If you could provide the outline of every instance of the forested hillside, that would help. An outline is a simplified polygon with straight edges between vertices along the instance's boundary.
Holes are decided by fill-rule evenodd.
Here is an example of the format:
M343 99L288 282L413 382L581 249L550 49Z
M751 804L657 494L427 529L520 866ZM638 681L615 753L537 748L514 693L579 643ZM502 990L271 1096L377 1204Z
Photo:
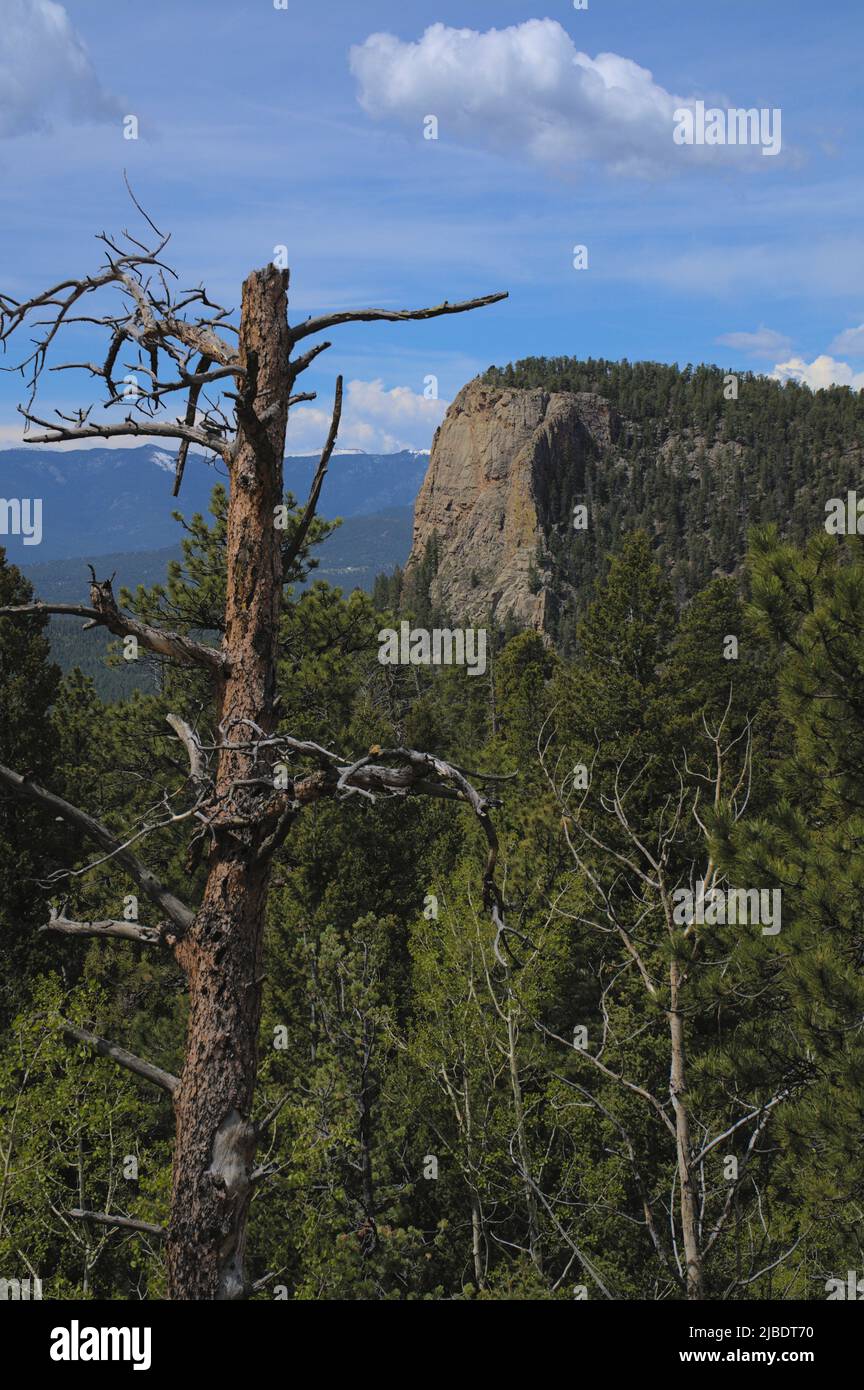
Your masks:
M533 497L537 512L532 553L524 559L493 516L488 523L499 560L485 573L477 567L476 515L466 516L464 533L458 528L462 497L452 511L444 506L441 489L457 488L468 460L436 477L436 492L420 497L414 530L422 538L412 557L411 596L416 603L420 562L425 561L424 598L441 590L492 608L507 622L500 593L518 572L516 607L543 612L536 622L555 637L562 650L575 651L577 624L609 552L623 534L639 526L647 531L679 605L715 576L736 573L743 563L750 526L776 523L781 535L800 542L824 523L826 502L859 486L864 466L864 394L839 386L819 391L749 373L730 374L715 366L680 368L659 363L540 357L489 369L478 383L499 392L589 393L574 399L574 423L547 448L542 438L528 458L523 451L510 462L511 475L524 471L523 490ZM468 387L459 402L474 429L482 429L482 400ZM442 524L453 528L446 549L437 546L442 575L426 549ZM610 403L611 418L593 426L591 397ZM518 417L520 402L505 396L497 405ZM586 508L585 528L574 529L575 506ZM399 586L391 584L379 593L399 602Z
M714 573L732 573L744 560L749 526L776 523L781 533L801 541L824 522L826 501L859 484L864 460L864 394L839 386L815 392L795 382L782 383L750 372L731 375L715 365L680 368L660 363L566 358L528 358L500 369L491 368L483 378L491 384L562 391L590 391L608 400L626 423L613 451L598 452L584 482L584 496L570 497L564 484L559 495L561 528L550 536L550 556L541 556L537 568L550 561L556 584L571 585L583 596L601 568L606 550L620 532L642 525L653 535L679 601L695 593ZM588 504L592 523L584 536L574 533L570 520L575 501ZM566 637L567 614L561 615Z
M682 611L656 527L640 531L625 514L575 632L576 655L559 654L536 633L495 633L487 672L379 664L377 631L397 619L359 591L347 596L321 582L288 592L280 630L279 728L358 757L367 748L422 747L476 773L497 828L507 927L497 934L483 903L484 834L457 801L357 795L307 806L277 858L267 912L267 962L256 1116L271 1113L247 1252L258 1299L428 1299L825 1299L829 1281L861 1266L864 890L860 865L864 683L864 558L858 538L785 545L770 531L752 537L746 576L710 580ZM84 877L62 872L98 858L70 830L3 798L0 896L4 1037L0 1068L0 1249L7 1269L25 1249L52 1297L157 1298L166 1289L162 1248L173 1119L167 1095L61 1036L61 1021L114 1039L174 1074L181 1067L187 986L170 952L158 945L40 933L51 904L67 920L121 919L130 883L107 862ZM160 690L104 706L89 679L51 667L40 619L0 624L3 755L122 835L146 823L148 860L170 888L190 895L204 880L201 839L165 813L185 775L185 755L165 721L172 709L196 710L204 738L211 712L203 672L161 664ZM140 619L168 616L181 631L217 630L224 589L223 501L197 529L165 585L128 598ZM723 430L712 373L684 377L624 370L611 390L645 389L627 412L685 428L678 390L705 398L699 431ZM859 405L840 392L821 402L769 389L801 451L825 419L824 450L835 450ZM729 887L782 893L782 923L726 922L715 903ZM71 1207L120 1212L153 1228L133 1237L65 1217ZM787 497L773 435L746 415L766 454L766 497ZM3 603L26 602L27 586L9 564L0 569ZM674 914L673 895L702 883L701 913ZM157 925L156 909L142 901L141 923Z

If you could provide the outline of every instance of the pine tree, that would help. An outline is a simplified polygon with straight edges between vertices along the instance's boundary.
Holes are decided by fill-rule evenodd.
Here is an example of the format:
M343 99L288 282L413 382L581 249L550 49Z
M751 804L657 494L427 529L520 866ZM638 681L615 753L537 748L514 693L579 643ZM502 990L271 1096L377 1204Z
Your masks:
M30 808L23 809L0 787L0 1023L6 1023L26 1000L29 976L48 959L45 940L37 938L42 896L38 880L60 849L60 835ZM57 756L57 742L48 716L60 677L59 669L50 662L45 616L34 616L18 625L0 623L0 762L16 762L33 781L51 778ZM29 603L34 590L0 549L0 606Z
M791 732L774 771L774 799L757 822L720 835L717 851L736 872L777 886L783 891L782 984L789 1014L800 1040L800 1068L808 1083L802 1099L785 1118L785 1133L798 1163L791 1177L807 1215L825 1222L849 1242L837 1258L844 1270L860 1255L864 1233L859 1204L864 1172L860 1139L864 1117L864 863L861 852L864 841L864 557L858 537L845 542L820 534L802 550L781 541L770 527L752 537L753 616L766 642L773 642L779 657L779 703Z

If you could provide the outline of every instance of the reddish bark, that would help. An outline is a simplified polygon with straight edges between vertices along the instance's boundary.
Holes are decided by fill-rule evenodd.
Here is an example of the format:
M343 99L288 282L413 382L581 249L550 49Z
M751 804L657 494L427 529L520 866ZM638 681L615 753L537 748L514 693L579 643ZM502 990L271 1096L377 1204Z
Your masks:
M256 1139L251 1119L262 995L261 966L270 857L259 858L263 829L253 790L234 785L251 774L249 753L226 749L220 752L216 783L220 805L203 902L176 953L188 976L190 1008L185 1062L176 1099L176 1141L172 1205L167 1247L170 1296L174 1299L235 1299L245 1294L244 1252ZM283 500L282 466L290 379L286 273L270 266L249 276L243 287L240 340L241 364L247 368L238 415L239 430L231 470L227 533L226 626L223 649L231 660L218 697L219 718L228 744L247 741L253 731L246 719L267 734L274 729L275 680L282 579L280 533L274 525L274 510Z

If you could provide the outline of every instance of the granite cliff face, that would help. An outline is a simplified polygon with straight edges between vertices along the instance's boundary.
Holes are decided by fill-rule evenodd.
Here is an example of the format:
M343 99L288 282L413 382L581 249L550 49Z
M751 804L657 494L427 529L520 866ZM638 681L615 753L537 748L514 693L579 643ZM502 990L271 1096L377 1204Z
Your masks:
M546 629L550 591L539 583L550 532L570 525L571 499L580 500L588 461L613 449L626 428L609 402L596 394L495 388L474 379L455 398L434 440L428 471L415 504L414 534L408 573L421 562L434 535L438 542L438 569L429 595L455 621L476 621L491 613L501 622L510 615L521 624Z

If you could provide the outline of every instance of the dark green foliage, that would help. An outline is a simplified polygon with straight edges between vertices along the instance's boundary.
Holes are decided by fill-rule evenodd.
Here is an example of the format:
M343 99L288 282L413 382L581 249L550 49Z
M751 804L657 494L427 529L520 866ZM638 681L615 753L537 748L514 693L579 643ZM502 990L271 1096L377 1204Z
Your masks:
M483 382L503 388L596 393L611 403L622 419L621 431L609 449L589 449L579 470L552 459L545 522L548 550L542 561L552 577L554 635L564 651L572 646L575 615L584 607L608 551L617 547L621 535L644 527L671 583L676 603L684 603L717 574L733 574L744 562L748 526L776 523L782 534L800 542L824 520L826 501L860 482L864 433L864 394L839 385L815 392L797 383L782 383L750 373L737 373L737 399L727 399L726 373L716 366L678 367L658 363L559 358L528 358L503 368L489 367ZM588 504L590 529L575 534L569 522L574 502Z
M56 828L9 796L0 792L0 1022L5 1024L28 996L30 977L49 962L50 954L37 936L42 896L36 878L55 862L61 839ZM16 622L0 621L0 763L12 765L37 781L51 780L56 756L56 744L48 717L61 673L50 661L45 618L32 617ZM0 606L28 603L32 596L32 589L0 549Z
M668 1228L675 1205L675 1147L654 1106L616 1079L625 1076L669 1108L668 982L674 962L690 967L682 994L694 1148L726 1135L704 1158L706 1230L725 1208L730 1157L745 1169L732 1215L706 1259L707 1297L823 1298L825 1281L861 1264L864 900L864 576L859 543L817 538L806 552L772 534L756 535L747 579L711 576L686 603L652 531L632 524L598 560L582 612L572 613L566 654L538 633L490 629L487 672L380 665L377 634L401 610L433 623L427 590L438 560L430 545L421 589L405 595L400 575L367 595L287 576L279 676L282 728L359 757L372 743L420 746L453 757L493 799L509 934L498 943L479 891L486 844L470 813L450 801L349 798L307 807L278 855L268 910L266 1006L256 1116L283 1103L259 1161L274 1167L252 1207L251 1277L274 1274L258 1299L558 1301L584 1285L590 1298L681 1298ZM35 940L49 898L79 917L118 916L131 886L108 865L38 888L34 875L93 862L93 851L18 809L5 819L0 886L18 899L2 926L18 974L0 1056L0 1170L9 1158L0 1252L11 1275L24 1249L55 1297L159 1297L163 1286L159 1249L143 1241L72 1233L55 1214L85 1199L157 1223L165 1219L171 1115L164 1097L57 1038L61 1011L174 1071L182 1064L184 982L170 959L135 943ZM156 686L106 707L80 672L57 684L38 623L0 626L4 756L125 832L182 787L185 759L164 718L178 706L205 732L213 723L209 689L197 674L155 668ZM696 951L667 933L657 890L620 857L655 844L681 807L663 870L677 884L703 873L710 838L724 883L783 888L783 930L705 924ZM224 500L216 494L211 522L195 517L167 583L128 596L136 612L190 631L216 632L222 574ZM567 389L598 389L648 420L696 418L707 439L725 419L712 374L583 365ZM187 826L158 829L141 847L163 878L193 900L200 869ZM734 743L720 797L713 796L714 729ZM615 921L625 926L658 990L651 998ZM724 1133L779 1095L751 1150L752 1120ZM780 394L798 428L809 416L804 395ZM27 597L15 572L0 570L5 602ZM572 1045L581 1022L607 1073ZM749 801L728 789L750 754ZM572 852L577 823L592 835L578 865ZM120 1158L138 1155L139 1179L126 1181ZM615 790L624 786L629 830L615 810ZM658 1223L660 1255L645 1220L646 1201ZM584 791L573 780L577 765L591 769ZM819 411L848 410L840 394Z
M785 996L806 1048L805 1065L813 1080L803 1100L786 1116L786 1136L800 1164L803 1155L818 1155L818 1173L804 1183L797 1167L790 1180L816 1216L840 1222L856 1242L862 1238L859 1200L864 1172L860 1136L864 1122L864 861L864 724L864 566L860 540L818 536L802 551L781 542L774 530L755 535L752 549L753 622L777 652L779 708L790 730L775 772L777 800L750 829L721 833L718 845L730 863L782 888L784 905Z

